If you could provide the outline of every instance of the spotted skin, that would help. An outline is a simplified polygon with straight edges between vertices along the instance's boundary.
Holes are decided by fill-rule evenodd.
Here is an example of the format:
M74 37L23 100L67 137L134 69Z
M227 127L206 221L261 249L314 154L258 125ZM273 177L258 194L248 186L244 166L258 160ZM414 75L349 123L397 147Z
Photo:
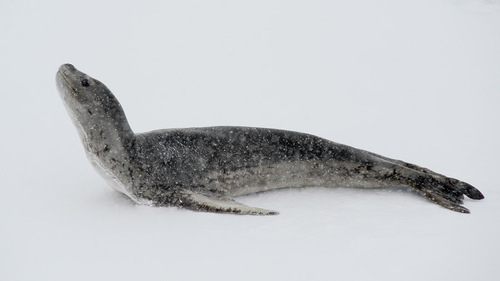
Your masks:
M415 165L337 143L313 135L283 130L243 127L217 127L159 130L146 133L135 134L131 129L119 102L104 84L80 71L70 64L60 66L56 76L56 81L60 94L80 136L88 157L99 173L117 190L125 194L137 203L154 206L174 206L199 211L240 214L263 215L278 214L274 211L247 206L234 200L234 196L281 188L298 187L344 187L371 188L409 186L431 201L453 211L468 213L468 209L462 206L464 195L474 199L484 199L480 191L468 184Z

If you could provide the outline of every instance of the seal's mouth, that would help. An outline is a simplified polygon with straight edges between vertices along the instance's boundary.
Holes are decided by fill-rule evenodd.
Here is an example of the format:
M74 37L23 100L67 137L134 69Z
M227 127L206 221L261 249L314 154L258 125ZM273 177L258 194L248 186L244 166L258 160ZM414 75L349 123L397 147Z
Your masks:
M57 76L61 77L58 80L63 83L65 84L66 88L71 89L73 93L77 93L77 89L75 89L70 81L71 80L70 77L72 70L76 70L74 66L70 64L63 64L59 69L57 73Z
M70 86L70 84L67 77L64 73L65 72L58 71L59 76L60 76L67 86Z

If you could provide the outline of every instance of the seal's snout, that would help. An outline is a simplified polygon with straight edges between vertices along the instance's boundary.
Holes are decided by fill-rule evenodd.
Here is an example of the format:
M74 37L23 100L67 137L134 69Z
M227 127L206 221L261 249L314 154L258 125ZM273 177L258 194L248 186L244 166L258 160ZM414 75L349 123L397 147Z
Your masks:
M73 72L77 69L71 64L64 64L60 66L59 71L65 73L69 72Z
M77 81L78 71L73 65L69 64L64 64L59 67L57 74L56 72L56 80L60 93L64 95L65 94L71 92L76 93L74 92L78 92L75 88L75 81Z
M68 85L72 85L74 83L78 80L77 77L83 75L71 64L64 64L59 67L57 75L64 79L65 81Z

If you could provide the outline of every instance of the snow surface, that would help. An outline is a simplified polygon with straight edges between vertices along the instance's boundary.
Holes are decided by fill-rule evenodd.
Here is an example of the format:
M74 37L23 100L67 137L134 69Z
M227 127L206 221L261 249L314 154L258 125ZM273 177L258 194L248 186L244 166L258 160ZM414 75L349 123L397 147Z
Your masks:
M338 1L87 1L4 1L0 3L1 156L0 209L0 280L500 280L500 193L498 177L500 152L500 0ZM199 213L171 208L138 207L111 189L92 169L56 90L54 78L58 65L68 62L102 81L118 96L135 132L165 128L222 125L262 126L306 132L391 157L415 163L474 184L487 196L483 201L465 200L471 215L450 212L404 189L392 190L315 189L283 190L238 198L245 204L281 211L279 216L261 217Z

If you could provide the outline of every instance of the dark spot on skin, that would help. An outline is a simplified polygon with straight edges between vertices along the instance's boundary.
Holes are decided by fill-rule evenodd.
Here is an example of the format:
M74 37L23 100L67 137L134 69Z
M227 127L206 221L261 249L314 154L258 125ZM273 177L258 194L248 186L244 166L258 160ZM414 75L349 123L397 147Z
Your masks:
M88 80L86 79L84 79L81 81L81 85L84 87L89 87L90 85Z
M396 169L393 169L392 171L384 175L383 174L384 179L390 179L394 178L397 174L397 173Z

